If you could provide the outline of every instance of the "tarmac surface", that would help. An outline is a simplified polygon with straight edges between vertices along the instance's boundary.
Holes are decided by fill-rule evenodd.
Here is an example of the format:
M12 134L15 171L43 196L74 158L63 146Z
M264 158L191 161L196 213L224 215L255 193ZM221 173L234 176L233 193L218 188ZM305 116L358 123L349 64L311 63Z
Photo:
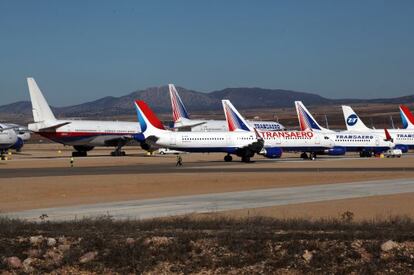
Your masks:
M182 167L177 168L169 163L161 163L157 165L149 164L135 164L107 166L69 167L56 167L34 168L14 168L2 169L0 172L0 178L31 177L75 176L95 175L138 174L166 174L189 173L245 173L249 172L260 173L299 173L322 172L414 172L414 167L263 167L244 165L246 166L239 167L240 162L226 163L226 167L222 165L217 165L217 163L204 163L202 167L196 163L187 163Z
M182 196L151 199L134 200L63 207L38 209L0 214L5 217L20 218L33 221L39 221L39 217L43 214L47 215L47 220L56 221L79 219L85 217L94 217L109 216L115 219L141 219L198 213L202 213L251 208L266 207L313 202L386 195L398 194L414 192L414 179L395 179L389 180L355 182L278 188L261 189L255 190Z

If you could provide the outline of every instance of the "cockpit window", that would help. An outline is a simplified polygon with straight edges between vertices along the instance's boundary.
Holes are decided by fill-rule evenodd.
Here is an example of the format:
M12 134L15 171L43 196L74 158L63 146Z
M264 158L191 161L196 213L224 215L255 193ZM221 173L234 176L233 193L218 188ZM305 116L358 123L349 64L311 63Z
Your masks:
M327 140L330 138L326 136L325 135L324 139Z

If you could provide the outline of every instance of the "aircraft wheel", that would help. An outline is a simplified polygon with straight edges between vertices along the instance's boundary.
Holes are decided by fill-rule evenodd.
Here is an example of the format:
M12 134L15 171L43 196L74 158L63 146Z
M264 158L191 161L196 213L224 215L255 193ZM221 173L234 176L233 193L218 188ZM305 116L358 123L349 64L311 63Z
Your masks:
M242 158L242 162L249 163L250 161L250 157L244 156Z
M227 162L231 162L232 160L232 156L231 155L227 155L224 157L224 161Z
M311 153L310 156L311 161L312 160L316 160L316 153Z
M306 152L303 152L300 156L303 160L304 158L304 160L309 158Z

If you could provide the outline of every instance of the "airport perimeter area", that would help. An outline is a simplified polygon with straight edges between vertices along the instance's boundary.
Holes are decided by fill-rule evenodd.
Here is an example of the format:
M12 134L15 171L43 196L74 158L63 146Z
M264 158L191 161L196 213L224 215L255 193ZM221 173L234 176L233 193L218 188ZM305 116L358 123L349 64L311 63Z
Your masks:
M183 154L184 167L175 167L176 157L172 155L162 155L149 156L138 147L126 147L127 157L109 157L110 148L93 150L88 157L75 158L74 167L70 167L71 148L55 144L27 144L23 152L12 155L10 160L0 162L0 208L2 216L21 218L36 222L42 216L49 220L68 220L90 217L110 216L116 219L144 219L158 217L189 215L216 215L234 217L266 216L280 218L337 218L347 211L351 211L356 220L386 219L392 215L414 217L414 155L406 154L401 158L388 159L372 158L360 158L355 154L338 157L323 156L314 161L300 159L298 154L287 154L276 160L269 160L257 155L252 163L242 163L236 158L231 164L223 161L224 154Z

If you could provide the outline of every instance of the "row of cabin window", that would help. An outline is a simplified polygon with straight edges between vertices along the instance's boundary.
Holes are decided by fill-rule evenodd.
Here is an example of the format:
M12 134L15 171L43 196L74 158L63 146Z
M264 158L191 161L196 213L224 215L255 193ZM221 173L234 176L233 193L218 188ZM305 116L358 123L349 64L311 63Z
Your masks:
M183 138L184 141L191 140L224 140L224 138Z

